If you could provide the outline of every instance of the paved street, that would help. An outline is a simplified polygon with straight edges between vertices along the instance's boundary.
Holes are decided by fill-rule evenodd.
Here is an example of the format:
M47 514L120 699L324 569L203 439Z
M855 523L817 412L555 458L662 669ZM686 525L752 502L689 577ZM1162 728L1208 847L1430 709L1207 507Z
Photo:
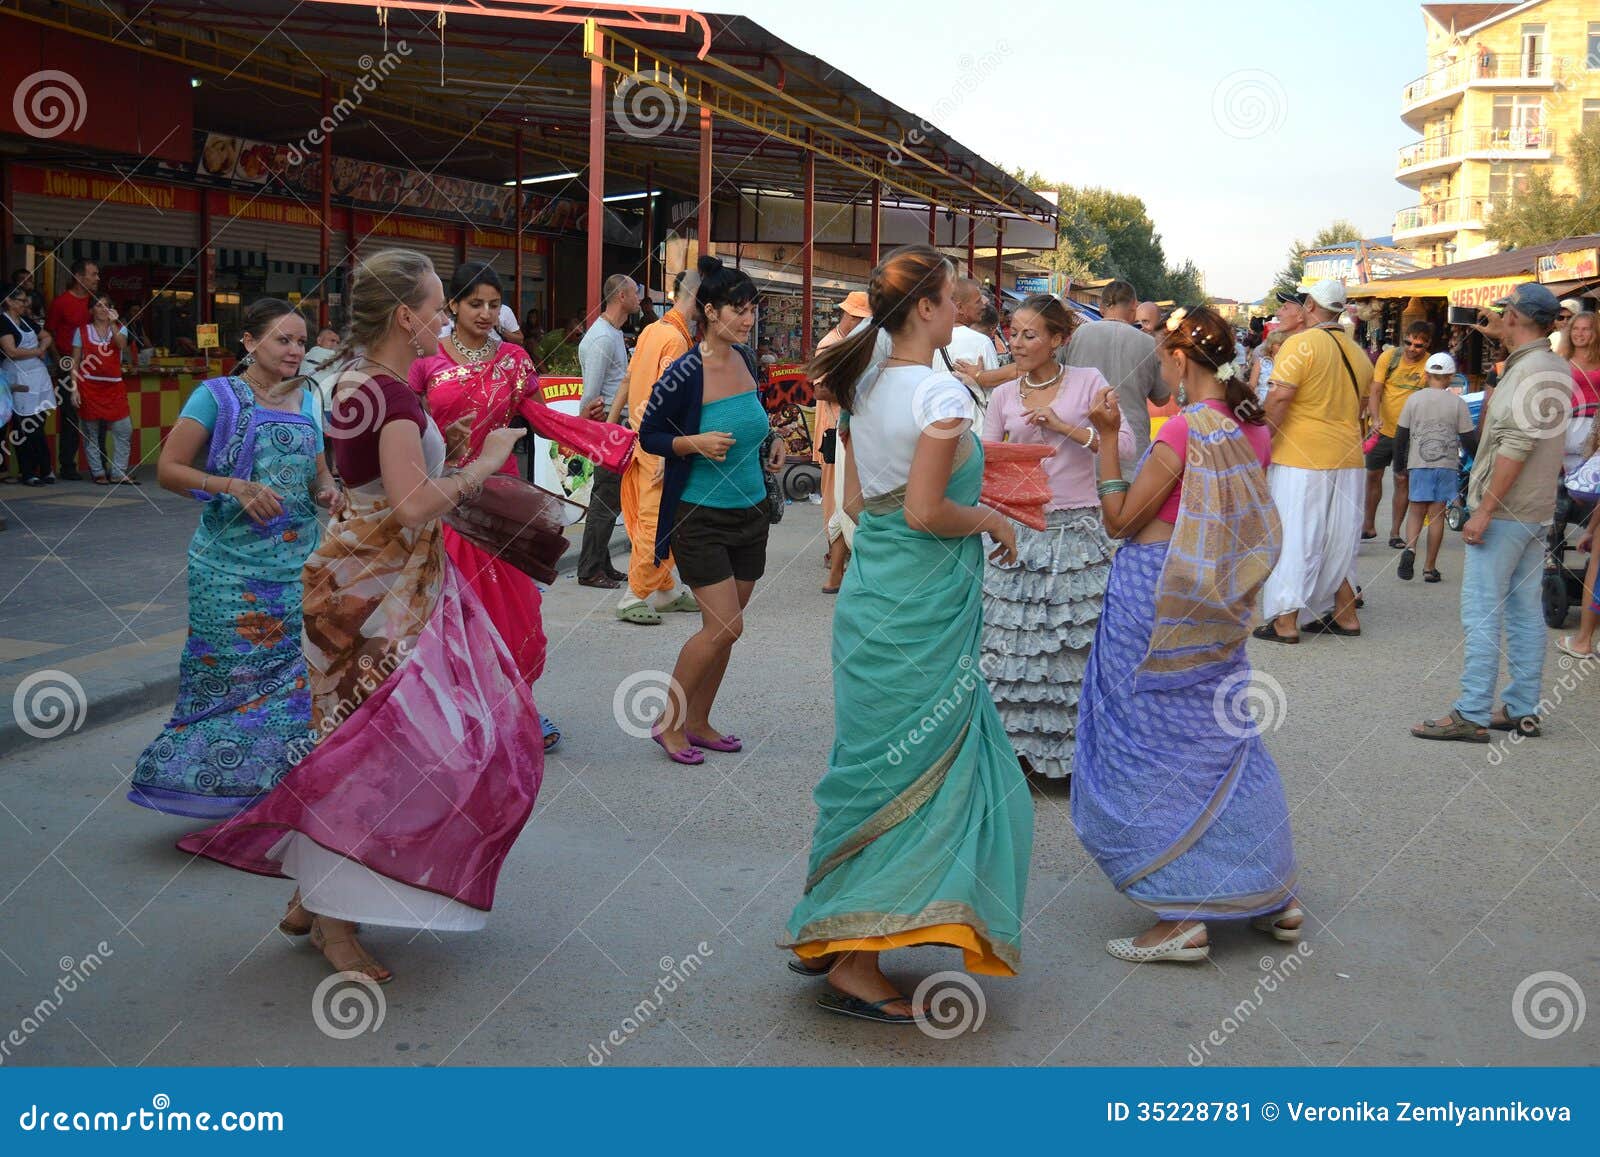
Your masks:
M589 1064L601 1059L623 1064L1165 1064L1275 1065L1566 1064L1600 1062L1594 1016L1580 1031L1541 1041L1518 1029L1512 994L1533 973L1562 972L1600 998L1600 745L1600 671L1567 692L1543 738L1493 750L1410 740L1405 726L1450 704L1458 677L1460 537L1449 535L1442 588L1394 579L1395 553L1371 543L1362 552L1365 638L1312 640L1294 649L1251 644L1293 815L1309 934L1299 954L1254 932L1214 926L1211 965L1130 967L1105 954L1102 941L1143 927L1077 844L1059 785L1036 790L1037 824L1021 978L980 980L986 1018L979 1031L950 1040L831 1017L811 1002L820 985L791 976L772 944L801 886L813 810L809 793L824 768L833 725L826 642L831 599L819 593L820 509L800 504L774 532L772 559L729 674L719 722L746 737L746 752L683 769L620 728L612 708L618 687L639 671L669 669L690 618L647 629L616 622L610 598L562 578L544 603L553 654L536 696L567 732L532 819L506 865L488 931L458 938L376 929L367 942L394 971L378 1029L342 1040L317 1029L312 994L328 972L319 954L274 930L291 885L180 856L172 842L195 825L135 808L123 800L130 764L167 714L161 708L98 727L92 701L85 729L4 754L0 786L0 1038L27 1018L91 952L103 959L3 1061L12 1064ZM148 484L74 530L30 538L30 517L78 515L60 500L94 488L2 494L12 528L0 539L0 638L60 644L28 655L8 641L5 696L28 671L113 654L82 677L124 678L149 656L114 648L170 644L183 625L183 552L194 512ZM890 970L907 981L960 963L953 950L897 953ZM15 587L19 555L40 560ZM1546 682L1563 676L1552 647Z

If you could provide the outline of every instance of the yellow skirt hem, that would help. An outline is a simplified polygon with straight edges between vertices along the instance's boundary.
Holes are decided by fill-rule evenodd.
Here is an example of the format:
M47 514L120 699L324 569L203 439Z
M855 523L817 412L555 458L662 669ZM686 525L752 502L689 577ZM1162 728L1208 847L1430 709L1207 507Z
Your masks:
M921 945L939 945L959 948L963 951L965 971L976 974L1014 978L1016 972L995 954L985 939L969 926L962 924L939 924L880 936L809 942L793 946L792 951L802 959L812 959L841 952L864 951L879 952Z

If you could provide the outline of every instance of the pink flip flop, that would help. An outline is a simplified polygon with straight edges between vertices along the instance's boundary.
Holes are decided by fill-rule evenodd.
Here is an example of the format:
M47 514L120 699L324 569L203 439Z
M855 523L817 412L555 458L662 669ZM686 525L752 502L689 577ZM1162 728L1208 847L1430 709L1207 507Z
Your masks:
M673 752L668 749L659 731L653 730L651 734L652 740L659 745L672 761L681 765L694 766L703 764L705 760L704 752L697 746L692 746L683 751Z
M720 740L712 741L686 732L686 739L696 747L723 753L734 753L742 750L742 742L737 736L729 735Z

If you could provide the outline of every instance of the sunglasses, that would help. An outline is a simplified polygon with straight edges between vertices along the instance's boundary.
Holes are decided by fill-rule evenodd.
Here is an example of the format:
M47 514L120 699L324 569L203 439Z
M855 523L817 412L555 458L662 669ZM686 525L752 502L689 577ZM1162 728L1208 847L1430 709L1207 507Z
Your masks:
M1424 342L1408 342L1406 344L1406 348L1414 350L1424 350L1428 348L1428 344Z

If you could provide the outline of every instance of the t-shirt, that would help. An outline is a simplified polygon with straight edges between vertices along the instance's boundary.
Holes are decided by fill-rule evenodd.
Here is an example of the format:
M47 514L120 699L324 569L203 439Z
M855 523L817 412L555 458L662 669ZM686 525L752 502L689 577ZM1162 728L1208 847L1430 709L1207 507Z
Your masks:
M880 370L871 368L856 386L855 407L849 418L850 444L864 498L882 496L907 484L915 449L924 429L937 422L952 419L973 421L976 409L972 394L954 375L917 366L893 366Z
M1134 437L1134 455L1124 463L1124 477L1129 477L1150 443L1149 402L1165 403L1171 394L1160 376L1155 340L1132 325L1119 321L1102 320L1083 324L1076 329L1067 347L1067 365L1097 369L1116 390L1121 411L1128 421Z
M1407 402L1416 392L1427 388L1426 369L1427 357L1419 358L1413 363L1406 363L1400 346L1385 352L1379 360L1374 373L1375 379L1383 384L1380 406L1380 425L1382 434L1393 438L1400 415Z
M1189 431L1186 416L1180 413L1163 424L1152 441L1167 445L1177 454L1180 465L1180 473L1176 483L1156 515L1157 519L1175 525L1181 510L1182 470L1186 468ZM1266 426L1239 422L1233 412L1222 401L1208 400L1203 404L1236 421L1264 470L1272 459L1272 433Z
M579 344L578 351L584 384L580 405L580 411L598 397L609 406L626 375L628 364L627 344L622 331L602 316L596 319Z
M403 420L413 422L424 436L432 427L420 400L407 384L387 375L377 375L361 382L336 398L326 425L331 439L337 472L348 486L361 486L380 478L379 437L382 429L390 423Z
M190 394L181 408L179 417L194 420L204 427L208 432L214 430L218 415L218 406L211 390L203 386L197 386ZM316 424L317 428L321 429L323 420L322 403L317 390L302 387L299 413Z
M958 325L953 328L950 344L944 348L952 364L963 361L976 362L984 370L999 368L998 356L991 338L976 330L964 325ZM943 359L937 351L930 366L935 369L946 369Z
M1404 405L1397 424L1409 431L1409 447L1406 466L1408 470L1419 469L1457 468L1459 464L1460 436L1476 429L1468 404L1459 396L1447 389L1428 388L1411 395Z
M58 295L49 308L46 327L51 332L56 350L65 350L69 348L74 331L89 324L92 319L92 304L89 296L75 294L69 290Z
M11 408L19 416L31 416L55 408L57 401L47 368L48 358L25 358L13 359L6 357L0 360L0 387L7 390ZM15 318L8 314L0 313L0 335L12 337L19 351L24 347L35 348L38 331L28 320ZM12 386L26 386L25 390L12 393Z
M1364 461L1359 413L1369 390L1374 367L1367 356L1340 327L1318 327L1292 336L1283 343L1274 365L1272 381L1296 388L1283 421L1274 437L1273 464L1303 469L1326 470L1362 468Z

